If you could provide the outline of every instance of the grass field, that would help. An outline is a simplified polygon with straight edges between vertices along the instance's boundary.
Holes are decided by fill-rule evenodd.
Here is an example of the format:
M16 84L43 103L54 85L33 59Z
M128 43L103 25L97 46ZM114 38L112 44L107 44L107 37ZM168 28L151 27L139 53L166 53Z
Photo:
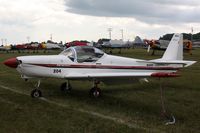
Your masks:
M27 82L21 79L19 73L14 69L9 68L3 65L3 61L11 57L15 57L21 55L25 55L28 53L0 53L0 133L25 133L29 132L46 133L68 133L73 132L98 133L135 132L161 132L196 133L200 132L200 57L200 49L197 49L193 51L193 55L185 54L184 53L185 59L198 61L196 64L188 68L181 70L182 76L177 78L163 79L165 82L165 102L168 111L176 117L176 124L167 126L164 125L165 121L161 116L160 92L159 87L159 83L157 79L150 79L151 83L141 83L137 82L129 85L118 85L108 86L104 84L100 85L102 89L103 93L102 97L98 99L90 98L88 95L89 88L91 88L92 83L88 81L73 81L71 82L73 89L71 93L67 94L62 93L59 88L60 84L65 80L51 79L42 80L41 88L43 93L44 98L38 99L34 99L29 96L30 92L34 87L36 80L32 80ZM130 49L128 50L123 50L121 55L124 56L145 59L161 58L163 52L157 51L155 56L151 56L143 49ZM57 55L58 51L48 53ZM41 52L32 54L45 54Z

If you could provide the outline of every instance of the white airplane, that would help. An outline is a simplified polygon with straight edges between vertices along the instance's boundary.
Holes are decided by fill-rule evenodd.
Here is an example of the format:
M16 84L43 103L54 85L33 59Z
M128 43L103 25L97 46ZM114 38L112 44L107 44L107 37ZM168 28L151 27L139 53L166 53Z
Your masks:
M120 40L114 39L116 40L111 40L103 42L103 44L101 44L101 47L104 48L110 48L110 54L112 54L112 49L119 49L120 51L117 53L121 53L121 50L123 48L129 48L133 46L133 44L129 41L123 41L121 38Z
M108 79L113 79L117 78L124 79L139 79L149 77L155 77L159 78L170 77L175 77L179 76L178 71L180 68L187 67L195 63L197 61L191 61L183 60L183 34L174 34L174 35L169 45L162 58L153 60L144 60L124 57L109 55L98 49L90 46L79 46L71 47L65 50L58 55L52 55L30 56L21 56L14 58L9 59L4 62L4 64L10 67L17 69L23 79L38 78L38 81L36 89L32 90L31 95L33 97L41 97L42 94L39 88L40 84L40 79L45 78L55 78L66 79L67 82L63 83L60 87L64 90L70 90L71 86L69 80L79 79L80 80L85 79L92 80L94 84L90 91L91 95L96 97L100 96L101 92L100 88L98 86L99 82Z
M58 44L50 43L46 43L46 49L61 49L61 48Z
M49 50L54 49L61 49L61 46L58 46L60 45L51 41L47 41L47 43L42 43L42 48L45 49Z
M0 46L0 51L7 51L7 52L11 50L11 45L5 45L3 46L4 45Z
M114 39L116 40L111 40L107 42L104 42L102 45L102 47L109 48L126 48L127 47L125 42L121 39L120 40Z

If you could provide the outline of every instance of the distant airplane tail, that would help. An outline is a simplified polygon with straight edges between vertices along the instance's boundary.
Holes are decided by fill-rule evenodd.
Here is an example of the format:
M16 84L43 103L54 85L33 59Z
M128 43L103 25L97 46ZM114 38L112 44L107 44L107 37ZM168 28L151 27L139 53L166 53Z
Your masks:
M183 60L183 35L181 34L175 33L172 38L162 58L162 60L167 60L165 61L170 60L170 61L173 60Z

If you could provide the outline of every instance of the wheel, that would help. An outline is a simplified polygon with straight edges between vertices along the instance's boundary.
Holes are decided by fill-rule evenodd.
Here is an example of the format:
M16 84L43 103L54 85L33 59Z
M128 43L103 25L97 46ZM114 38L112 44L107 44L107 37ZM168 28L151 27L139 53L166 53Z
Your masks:
M101 96L101 92L100 88L92 87L94 88L91 88L90 92L90 96L97 98Z
M34 89L33 91L32 89L31 96L33 98L37 98L42 96L42 92L38 89Z
M62 83L60 87L61 91L70 92L72 88L70 84L68 82L68 85L65 81L64 83Z

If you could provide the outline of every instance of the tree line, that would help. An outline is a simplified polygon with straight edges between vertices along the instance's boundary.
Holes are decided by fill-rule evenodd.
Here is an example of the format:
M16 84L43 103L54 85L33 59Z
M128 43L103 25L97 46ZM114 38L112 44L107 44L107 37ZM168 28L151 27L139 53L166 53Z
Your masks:
M183 35L183 39L192 40L190 39L195 40L200 40L200 32L192 35L191 33L182 33ZM159 39L164 40L171 40L171 38L172 38L174 33L169 33L171 34L166 34L159 38Z

